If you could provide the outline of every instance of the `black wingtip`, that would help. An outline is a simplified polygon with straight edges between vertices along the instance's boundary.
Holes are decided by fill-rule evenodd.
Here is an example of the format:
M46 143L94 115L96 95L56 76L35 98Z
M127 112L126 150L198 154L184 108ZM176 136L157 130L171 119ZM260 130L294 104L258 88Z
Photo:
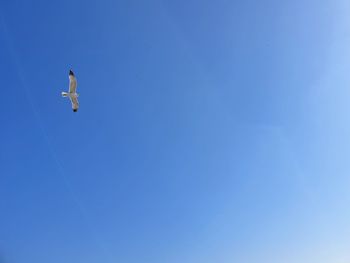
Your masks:
M72 70L70 70L69 73L69 75L74 76L74 74Z
M77 109L73 109L73 112L77 112L78 110Z

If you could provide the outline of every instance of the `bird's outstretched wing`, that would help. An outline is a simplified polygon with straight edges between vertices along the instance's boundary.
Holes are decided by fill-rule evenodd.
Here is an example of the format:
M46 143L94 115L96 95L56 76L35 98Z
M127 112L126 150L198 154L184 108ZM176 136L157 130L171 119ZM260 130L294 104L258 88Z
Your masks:
M72 104L72 108L74 112L78 112L77 111L79 107L79 103L77 98L70 98Z
M70 69L69 76L69 81L70 79L69 87L69 93L76 93L77 83L77 81L73 72Z

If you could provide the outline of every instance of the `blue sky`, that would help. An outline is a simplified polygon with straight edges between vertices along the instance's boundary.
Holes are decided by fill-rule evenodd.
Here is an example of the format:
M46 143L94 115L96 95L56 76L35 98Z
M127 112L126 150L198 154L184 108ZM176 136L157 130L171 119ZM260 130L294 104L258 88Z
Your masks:
M186 1L137 0L127 1L36 0L30 1L0 1L0 71L1 87L0 110L0 262L88 262L224 262L288 262L348 262L349 233L350 169L348 158L350 151L350 93L349 4L346 0L324 1L309 0L263 1L192 0ZM74 115L67 99L61 98L60 93L68 88L68 70L72 68L77 77L80 96L80 110Z

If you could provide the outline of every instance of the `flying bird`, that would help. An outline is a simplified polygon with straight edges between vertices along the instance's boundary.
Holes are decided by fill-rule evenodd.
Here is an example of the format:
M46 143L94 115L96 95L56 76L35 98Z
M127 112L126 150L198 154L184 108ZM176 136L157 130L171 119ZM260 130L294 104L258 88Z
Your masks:
M77 112L79 107L78 97L79 95L80 94L76 93L77 85L77 81L75 76L71 69L69 72L69 92L62 92L62 97L69 97L71 101L72 105L73 112Z

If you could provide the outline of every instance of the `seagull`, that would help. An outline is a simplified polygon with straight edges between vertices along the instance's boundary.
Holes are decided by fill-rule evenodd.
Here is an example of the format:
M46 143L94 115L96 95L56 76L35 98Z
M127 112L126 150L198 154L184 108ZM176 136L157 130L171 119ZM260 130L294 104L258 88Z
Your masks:
M75 76L72 70L70 70L69 73L69 92L62 92L62 97L69 97L71 101L72 105L73 112L77 112L79 107L78 97L79 95L80 94L76 93L77 85L77 81Z

